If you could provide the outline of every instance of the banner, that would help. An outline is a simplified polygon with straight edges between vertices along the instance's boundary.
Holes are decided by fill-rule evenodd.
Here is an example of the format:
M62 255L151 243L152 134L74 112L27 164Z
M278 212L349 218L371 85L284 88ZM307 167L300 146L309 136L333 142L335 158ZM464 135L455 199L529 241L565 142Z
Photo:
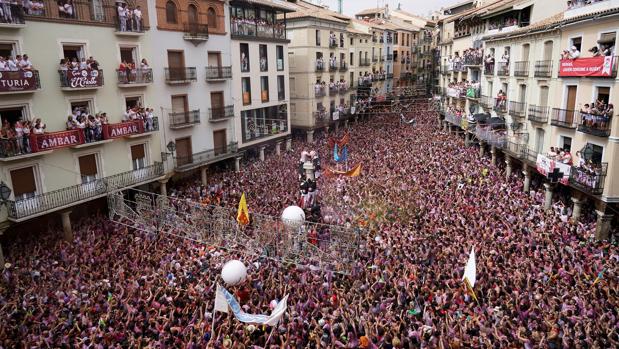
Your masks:
M31 91L35 90L39 88L38 77L38 72L34 71L24 70L22 71L4 71L0 72L0 92L27 91Z
M84 134L82 130L77 129L73 130L39 134L31 134L31 140L32 152L44 151L79 145L84 143Z
M77 88L85 88L98 87L103 85L103 77L99 70L83 69L81 70L69 70L61 73L66 74L66 86L63 85L63 87Z
M360 175L361 167L362 169L361 164L358 164L351 169L352 170L345 171L341 171L335 170L328 168L325 169L325 175L329 176L338 175L342 175L348 177L356 177Z
M133 120L135 121L130 121L113 124L107 124L103 125L103 135L104 139L110 139L115 138L122 137L135 134L140 134L144 132L144 125L143 121L139 120Z
M536 162L536 168L538 172L546 177L552 176L556 168L562 174L561 178L556 179L562 184L568 185L571 170L571 166L551 159L541 154L538 154Z
M241 306L233 295L218 283L217 288L215 302L215 311L228 313L228 309L232 310L233 315L240 321L245 323L249 323L272 326L276 326L287 310L287 301L288 295L285 295L283 299L277 304L270 315L252 314L248 314L241 310Z
M614 57L610 56L599 56L595 57L592 57L572 59L564 59L560 61L559 76L564 77L581 77L585 76L596 77L611 77L613 74Z
M328 142L328 146L331 148L333 148L336 143L340 148L349 143L350 137L348 133L347 133L339 140L338 140L332 137L329 137Z
M332 113L332 117L334 121L339 120L339 113L340 115L339 111L336 111Z
M344 145L341 152L341 155L339 154L337 142L334 147L334 160L337 162L342 162L347 161L347 156L348 158L347 151L347 145Z

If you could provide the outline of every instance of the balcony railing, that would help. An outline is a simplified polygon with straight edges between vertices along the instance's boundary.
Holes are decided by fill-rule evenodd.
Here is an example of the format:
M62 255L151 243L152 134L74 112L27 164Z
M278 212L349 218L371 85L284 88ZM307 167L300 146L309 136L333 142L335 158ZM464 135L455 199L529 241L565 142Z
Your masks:
M339 94L345 94L349 91L349 87L347 86L340 86L338 90L339 92Z
M378 62L378 57L376 56L372 56L372 62L374 63Z
M185 32L184 39L191 41L204 41L208 40L209 35L208 30L208 24L192 23L185 23L183 27Z
M569 178L569 183L573 186L587 193L595 195L601 195L604 190L604 184L607 173L608 163L601 163L597 168L590 170L580 167L572 166Z
M482 57L473 56L469 55L465 55L464 58L464 64L468 66L478 66L482 65L482 61L483 61Z
M336 86L332 87L329 87L329 95L332 96L337 95L339 91L338 87Z
M329 40L329 48L334 49L332 48L337 48L338 46L337 40Z
M526 103L524 102L510 101L509 104L509 112L508 114L515 117L524 117L526 113Z
M324 71L324 61L322 60L316 60L315 63L315 70L316 72L320 72Z
M580 119L577 130L580 132L585 133L600 137L609 137L611 130L612 116L604 115L598 115L580 112L579 111Z
M231 36L235 39L243 39L257 37L265 39L270 39L276 41L283 41L287 40L286 35L286 27L284 23L278 22L273 24L269 24L247 23L248 19L242 19L234 20L231 20Z
M234 117L234 108L233 104L228 106L220 107L209 108L209 121L217 121L224 120L228 118Z
M24 9L21 5L21 1L19 4L17 2L13 3L7 1L2 3L2 12L0 15L0 27L4 26L15 27L20 27L25 24L24 13Z
M509 153L517 158L524 158L526 155L527 145L525 144L515 142L511 141L507 141L505 149L505 151Z
M89 182L49 192L36 195L32 197L13 201L7 201L8 215L11 220L17 221L51 212L67 207L73 206L108 194L115 191L152 181L164 175L164 171L163 164L155 161L154 165L149 166L139 169L121 173Z
M453 71L456 72L465 72L467 69L463 63L464 62L453 62Z
M98 2L96 6L90 1L81 0L65 1L60 2L49 0L38 0L29 2L34 5L29 8L24 8L27 18L44 18L63 23L76 23L92 25L94 23L101 25L114 26L120 29L120 24L117 18L118 12L114 2L110 1L104 1ZM132 25L131 21L127 19L127 28Z
M360 60L360 64L358 65L363 66L367 66L371 65L370 60L369 58L361 58Z
M179 112L175 111L169 112L169 120L170 128L174 129L188 127L195 125L200 123L200 110L193 110L191 111L181 111Z
M500 76L509 76L509 72L510 68L509 63L501 62L499 62L497 66L497 75Z
M481 98L481 105L484 107L489 108L493 107L493 98L489 96L486 96L482 95Z
M229 79L232 77L231 66L209 66L207 67L206 68L206 80L220 80Z
M575 119L576 121L576 111L556 108L553 107L551 117L551 125L559 127L574 129L576 126Z
M103 71L101 69L97 70L87 69L82 69L80 70L59 70L59 73L61 88L65 90L72 90L87 89L98 88L104 85Z
M528 120L539 123L544 123L544 124L548 122L549 107L543 106L529 105L528 112Z
M494 73L495 63L485 63L484 68L484 74L487 75L494 75Z
M520 62L515 62L514 71L514 76L521 77L528 77L529 75L529 62L527 61L518 61Z
M348 64L346 62L342 61L341 61L339 65L339 70L342 71L347 71L348 69Z
M393 61L393 54L387 54L386 56L386 60L389 61Z
M553 64L552 60L542 60L540 61L536 61L535 65L535 69L534 76L540 78L550 78L552 73L552 68Z
M338 70L338 66L337 61L334 61L329 63L329 71L334 71Z
M319 85L315 85L314 87L315 97L324 97L326 94L326 90L325 86Z
M386 75L386 79L393 79L393 73L387 73Z
M187 170L217 161L224 158L230 157L238 152L238 142L231 142L221 147L219 147L196 153L184 156L175 156L175 166L177 170Z
M7 94L27 92L33 92L41 88L39 74L38 70L21 70L17 71L2 71L0 75L0 94Z
M195 67L186 67L180 68L165 68L165 75L166 83L172 83L170 84L181 83L187 83L197 81L197 72Z
M507 112L507 100L504 96L503 98L495 98L493 99L494 103L494 109L496 112L505 113Z
M118 85L122 87L123 86L129 86L142 85L149 84L153 82L153 78L152 69L148 68L149 69L120 69L116 70L118 79Z
M130 18L125 17L122 21L116 14L115 19L116 34L119 35L133 36L140 35L144 34L145 29L143 25L143 20L133 16Z

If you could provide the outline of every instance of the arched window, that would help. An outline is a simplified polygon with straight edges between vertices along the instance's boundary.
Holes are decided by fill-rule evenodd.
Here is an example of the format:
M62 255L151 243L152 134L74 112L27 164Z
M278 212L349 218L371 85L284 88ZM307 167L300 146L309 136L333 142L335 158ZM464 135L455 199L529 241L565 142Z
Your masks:
M217 16L215 10L211 7L209 7L207 13L207 19L208 27L212 28L216 28L217 26Z
M177 9L176 4L172 1L167 1L166 6L166 22L172 24L176 24L177 22Z
M189 24L197 24L198 22L198 11L195 5L191 4L188 7L188 20Z

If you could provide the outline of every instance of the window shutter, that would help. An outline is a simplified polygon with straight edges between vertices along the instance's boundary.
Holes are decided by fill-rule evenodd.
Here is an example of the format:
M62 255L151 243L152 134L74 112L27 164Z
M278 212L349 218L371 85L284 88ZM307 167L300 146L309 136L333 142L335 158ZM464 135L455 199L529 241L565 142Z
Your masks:
M97 169L96 159L96 155L95 154L92 154L80 157L79 156L78 163L79 161L80 174L83 176L96 176L98 172Z
M144 144L141 144L137 145L131 146L131 152L132 160L140 159L145 158L145 155Z
M15 197L20 196L24 194L36 192L36 185L33 166L20 169L10 171L13 188L12 187Z

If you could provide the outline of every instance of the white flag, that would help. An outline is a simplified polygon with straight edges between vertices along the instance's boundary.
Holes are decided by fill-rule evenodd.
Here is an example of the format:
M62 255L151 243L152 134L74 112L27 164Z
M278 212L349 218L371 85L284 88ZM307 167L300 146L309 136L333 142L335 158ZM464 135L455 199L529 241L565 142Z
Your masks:
M223 313L228 313L228 303L222 288L218 283L217 287L215 300L214 311L225 312Z
M476 280L476 260L475 256L474 247L472 247L467 263L464 270L463 280L467 279L472 289L474 287Z
M286 312L287 308L287 301L288 295L286 295L277 305L273 310L273 311L269 317L265 324L271 326L276 326Z

